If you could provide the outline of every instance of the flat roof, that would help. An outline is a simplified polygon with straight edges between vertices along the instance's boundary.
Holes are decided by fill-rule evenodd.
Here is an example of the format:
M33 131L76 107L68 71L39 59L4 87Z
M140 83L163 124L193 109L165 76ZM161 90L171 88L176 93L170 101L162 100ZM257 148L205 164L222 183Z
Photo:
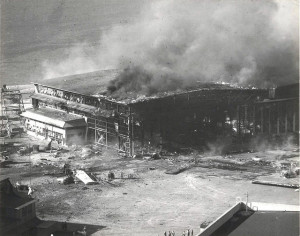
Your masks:
M275 99L266 99L262 101L256 102L257 103L270 103L283 102L293 100L299 100L299 97L292 97L294 98L289 98Z
M299 236L299 212L293 212L271 211L273 212L265 211L261 211L255 212L249 216L244 219L240 215L246 211L239 212L217 230L210 236L273 236L280 235Z
M262 91L263 89L252 88L248 87L242 87L225 83L204 83L196 80L193 84L184 88L180 87L166 91L159 91L149 94L143 94L138 91L128 91L124 92L116 91L110 94L107 88L111 81L117 78L121 71L122 70L113 69L111 70L105 70L88 73L74 75L56 78L45 80L40 85L48 86L54 88L76 93L88 96L92 96L104 98L108 101L114 102L122 104L131 104L144 101L163 98L165 97L201 91L213 90L217 91L224 90L231 90L238 91L236 90L253 91Z
M197 236L277 236L285 235L294 236L299 236L299 223L300 210L299 206L279 204L254 202L250 203L247 208L245 203L240 202L228 210L221 216L207 227Z
M23 113L20 115L26 118L42 122L48 124L63 128L79 127L86 126L86 122L85 121L82 117L58 110L49 108L41 108L37 109L29 109L27 110Z
M110 81L116 78L119 74L121 70L113 69L108 70L102 70L88 73L78 74L67 76L43 80L43 85L55 87L64 90L72 91L78 93L91 96L92 95L96 95L105 92Z

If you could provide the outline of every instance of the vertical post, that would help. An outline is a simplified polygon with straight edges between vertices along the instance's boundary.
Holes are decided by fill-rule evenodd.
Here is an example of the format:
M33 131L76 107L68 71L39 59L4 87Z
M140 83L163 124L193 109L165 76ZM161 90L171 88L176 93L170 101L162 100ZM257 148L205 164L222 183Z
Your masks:
M107 150L108 144L108 123L106 118L105 122L106 120L106 127L105 138L105 142L106 148Z
M3 89L1 92L1 132L4 132L4 109L3 111L4 107L3 93ZM5 138L4 136L3 140L4 146L5 144Z
M256 104L254 104L253 107L253 127L254 125L253 129L253 133L255 136L256 132Z
M35 88L35 93L39 93L39 85L38 84L34 84Z
M287 115L288 111L287 106L285 106L285 133L287 133L288 129L288 113Z
M96 117L95 119L95 144L97 141L97 136L96 131L97 133L96 126Z
M240 107L238 104L237 109L237 128L238 136L240 136Z
M249 122L248 121L248 105L245 105L245 121L248 125Z
M128 129L129 145L129 155L132 156L133 156L132 143L132 132L131 134L132 128L132 116L131 107L129 107L129 111L128 124Z
M246 213L248 210L248 193L247 191L246 198Z
M131 130L132 144L132 154L131 154L133 157L134 153L134 124L133 117L132 115L131 122Z
M280 107L278 102L277 104L277 135L281 134L280 133Z
M262 103L261 112L261 133L265 132L264 131L264 108L263 110L264 106Z
M296 132L296 110L295 112L296 108L294 101L293 104L293 132Z
M269 122L268 127L268 133L271 134L271 107L272 107L271 105L268 109L268 124Z
M141 135L142 137L141 138L142 148L144 148L144 122L142 119L141 124Z

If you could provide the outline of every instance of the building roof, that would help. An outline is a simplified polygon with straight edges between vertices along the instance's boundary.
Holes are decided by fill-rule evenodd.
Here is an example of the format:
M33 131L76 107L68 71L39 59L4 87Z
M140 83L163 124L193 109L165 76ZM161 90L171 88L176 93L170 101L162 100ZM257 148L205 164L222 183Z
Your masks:
M291 98L275 99L264 99L266 100L255 102L258 103L273 103L284 102L294 100L299 100L299 97L293 97L295 98Z
M23 117L34 120L51 125L61 128L65 128L80 127L86 126L86 122L85 122L84 118L58 110L49 108L40 108L38 109L29 109L25 112L20 115L23 116Z
M110 82L117 78L121 71L115 69L113 70L105 70L88 73L74 75L51 79L43 81L43 85L47 86L77 93L85 95L99 97L107 99L109 101L118 103L123 104L133 104L150 100L158 99L166 97L171 96L201 91L214 90L236 90L234 91L243 90L260 90L255 88L241 87L223 83L206 83L196 82L188 87L179 87L175 89L166 91L156 92L152 94L142 94L141 91L125 91L127 92L116 91L110 94L107 89Z
M269 236L280 235L299 236L299 206L288 206L279 204L267 204L253 203L249 205L256 207L248 207L246 211L246 205L241 202L234 206L212 223L201 233L197 236L242 236Z
M58 88L75 92L86 95L95 95L106 91L107 86L111 80L115 79L118 75L121 70L112 69L110 70L104 70L87 73L73 75L62 77L45 80L43 82L44 85L51 86Z
M244 221L237 225L238 226L226 235L231 236L271 236L280 235L299 236L299 212L288 212L274 211L270 212L266 211L266 212L259 211L255 212ZM211 236L216 236L220 235L225 236L221 228L219 230L220 234L216 233ZM232 227L236 225L228 220L227 225L232 224ZM232 222L235 219L231 219ZM226 225L223 227L226 228Z
M34 93L31 97L39 100L48 104L59 105L64 105L71 108L76 109L80 111L91 113L95 113L97 110L97 108L93 106L88 105L74 102L70 101L68 101L62 98L56 97L50 95L38 93Z
M234 92L239 93L240 91L247 92L255 93L260 92L265 90L254 88L247 88L235 86L229 84L215 83L205 83L195 82L192 86L184 88L180 87L175 90L164 91L151 94L141 94L138 92L120 92L116 91L116 92L111 94L107 94L107 98L113 101L118 102L125 104L132 104L158 99L171 97L184 95L191 94L199 94L208 92L211 93L217 93L226 91L228 93Z

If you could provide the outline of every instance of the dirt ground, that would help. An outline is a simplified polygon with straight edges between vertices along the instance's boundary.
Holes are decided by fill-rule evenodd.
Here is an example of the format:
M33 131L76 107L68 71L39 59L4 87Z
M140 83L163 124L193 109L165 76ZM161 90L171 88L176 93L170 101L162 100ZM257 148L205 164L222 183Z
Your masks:
M92 235L163 235L164 231L174 230L178 236L186 229L193 229L194 233L198 233L200 224L204 222L211 222L236 203L239 198L245 202L248 193L248 200L252 202L266 202L299 205L299 193L295 189L252 184L251 180L264 180L288 183L299 184L299 178L286 179L280 176L281 171L280 167L282 162L292 162L299 166L299 150L295 147L290 147L286 150L268 150L250 153L242 153L223 156L217 155L192 153L185 155L174 155L164 156L160 159L137 159L121 157L111 150L89 147L71 147L59 153L40 152L27 155L21 155L16 152L24 143L31 144L41 142L32 138L24 137L16 139L19 143L12 143L8 160L1 162L1 175L9 177L13 183L18 182L31 185L35 191L34 196L37 200L37 216L44 220L66 221L97 225L105 227ZM67 162L73 169L82 169L89 173L94 173L100 181L98 185L85 185L81 182L67 185L59 184L57 178L63 176L63 166ZM187 168L183 171L173 175L164 172L181 168L183 166ZM115 174L115 179L109 182L107 177L110 170Z

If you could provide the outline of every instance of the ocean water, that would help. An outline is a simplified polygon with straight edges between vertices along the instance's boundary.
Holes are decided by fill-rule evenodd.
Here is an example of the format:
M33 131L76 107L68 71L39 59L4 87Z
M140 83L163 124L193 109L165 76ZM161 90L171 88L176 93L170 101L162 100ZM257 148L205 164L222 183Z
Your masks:
M58 62L63 59L74 45L84 42L93 50L100 42L101 35L115 25L130 23L139 13L146 0L137 0L34 0L1 0L1 52L0 83L9 85L20 84L26 84L32 82L41 82L43 79L43 69L42 65L44 61Z

